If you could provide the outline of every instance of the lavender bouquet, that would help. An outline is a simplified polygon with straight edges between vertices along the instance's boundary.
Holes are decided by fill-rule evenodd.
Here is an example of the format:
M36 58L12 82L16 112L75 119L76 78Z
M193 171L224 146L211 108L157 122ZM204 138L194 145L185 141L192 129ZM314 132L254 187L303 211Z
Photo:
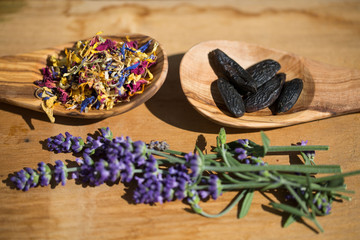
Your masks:
M26 191L33 187L49 185L51 182L64 185L68 179L75 179L89 185L96 186L106 183L130 183L135 186L132 196L136 204L148 204L163 203L169 201L182 200L190 205L194 212L207 217L219 217L230 211L233 207L238 206L238 218L245 217L250 207L255 191L267 192L274 189L283 191L285 196L283 202L270 202L271 207L287 214L287 218L283 226L285 227L296 221L301 221L305 218L311 220L319 230L324 231L316 217L328 215L331 211L332 202L336 200L351 200L345 193L354 193L346 189L344 178L348 176L359 174L360 171L342 173L339 165L315 165L314 158L316 150L328 150L327 146L316 145L311 146L303 142L296 145L286 146L270 146L270 142L265 134L261 131L262 145L247 139L241 139L227 143L225 130L222 128L217 138L217 143L210 154L205 154L196 147L196 151L192 153L171 150L166 142L153 141L146 145L143 141L133 141L128 137L114 137L109 128L101 128L97 137L88 136L85 140L67 133L58 135L47 139L47 146L50 151L66 153L72 153L81 157L76 159L76 167L68 167L63 161L57 160L53 166L40 162L37 169L25 168L13 174L10 179L18 189ZM210 199L217 199L226 191L234 191L239 192L223 211L217 214L209 214L202 209L200 203ZM271 165L264 162L262 158L269 153L273 154L278 152L297 152L302 156L304 163L297 165ZM318 178L316 174L327 174Z

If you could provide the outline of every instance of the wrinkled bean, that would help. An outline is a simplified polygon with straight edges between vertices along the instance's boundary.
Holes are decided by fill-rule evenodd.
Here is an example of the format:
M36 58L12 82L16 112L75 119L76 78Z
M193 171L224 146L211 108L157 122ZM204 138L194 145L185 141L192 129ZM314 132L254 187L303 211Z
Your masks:
M227 108L235 117L239 117L243 116L245 112L245 108L244 103L242 97L234 87L233 85L226 80L220 77L217 81L217 85L220 93L224 101Z
M284 73L280 73L275 75L272 79L268 81L259 88L257 92L248 96L244 99L246 112L254 112L262 109L268 107L274 103L280 94L281 90L282 87L285 81L286 76Z

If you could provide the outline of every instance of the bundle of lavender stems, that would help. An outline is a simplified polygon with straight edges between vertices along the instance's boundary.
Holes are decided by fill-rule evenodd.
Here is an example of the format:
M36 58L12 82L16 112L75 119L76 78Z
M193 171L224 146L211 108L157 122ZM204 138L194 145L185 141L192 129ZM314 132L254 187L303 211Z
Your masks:
M280 202L271 201L269 206L287 215L283 227L289 226L293 222L308 219L314 223L320 231L324 231L316 217L330 215L332 208L332 202L340 200L351 200L345 193L354 193L346 189L344 178L360 173L360 171L342 173L339 165L316 165L314 159L316 150L327 150L329 146L319 145L308 145L304 140L296 145L284 146L270 146L270 141L265 134L261 131L262 145L256 143L248 139L241 139L226 143L226 132L222 127L210 154L205 154L196 146L196 151L188 153L172 150L166 142L153 141L148 144L142 141L133 141L128 137L114 137L109 128L101 128L97 133L84 139L80 137L76 137L67 132L47 139L47 149L56 153L72 153L77 157L75 167L70 167L60 160L55 161L55 165L47 164L43 162L38 163L37 169L25 168L13 174L10 179L15 185L17 189L27 191L31 188L53 184L65 185L67 180L74 179L90 186L98 186L106 183L115 186L120 183L130 186L135 186L132 192L133 201L137 204L149 204L164 203L169 201L182 200L190 205L194 212L207 217L219 217L227 213L234 207L238 207L238 218L244 218L249 211L255 191L265 193L275 189L284 192L284 199ZM274 165L268 164L262 160L269 153L274 154L282 152L297 153L303 158L303 164L291 165ZM223 194L230 191L237 192L233 200L219 213L211 214L204 211L200 204L210 199L216 200ZM327 175L318 177L318 173Z

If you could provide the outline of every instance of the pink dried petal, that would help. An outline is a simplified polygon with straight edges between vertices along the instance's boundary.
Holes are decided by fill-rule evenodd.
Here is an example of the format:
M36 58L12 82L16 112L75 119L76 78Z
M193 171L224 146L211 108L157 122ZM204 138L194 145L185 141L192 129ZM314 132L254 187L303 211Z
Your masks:
M134 73L136 75L141 75L145 73L148 63L147 61L142 61L140 65L136 68L130 71L132 72L130 73Z
M66 103L68 99L69 95L66 91L60 88L57 88L58 92L60 92L60 96L59 99L62 103Z
M108 38L105 42L100 44L96 49L98 51L103 51L108 49L112 49L116 46L116 42L113 41L109 39Z
M99 42L98 37L96 36L92 38L89 44L89 46L93 46L96 42Z
M134 84L130 84L128 85L130 89L130 91L132 94L140 90L143 84L146 84L147 82L148 81L142 79L138 81Z
M129 41L131 42L127 42L126 44L129 48L133 48L138 49L138 45L137 41Z

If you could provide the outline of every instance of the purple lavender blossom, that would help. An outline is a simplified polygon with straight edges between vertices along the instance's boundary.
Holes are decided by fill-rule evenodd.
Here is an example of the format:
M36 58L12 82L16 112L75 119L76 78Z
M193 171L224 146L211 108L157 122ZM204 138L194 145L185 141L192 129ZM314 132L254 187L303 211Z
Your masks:
M133 197L136 203L148 203L152 204L157 202L172 201L176 199L183 200L187 195L187 186L192 183L192 181L188 172L188 168L183 164L176 164L173 166L169 167L168 171L163 173L159 173L158 169L153 157L152 157L147 161L144 173L142 176L136 176L135 178L138 184L135 190Z
M236 148L235 151L236 155L237 153L236 158L240 161L241 161L247 158L248 157L247 152L245 149L241 148Z
M133 179L134 173L134 167L132 163L129 159L130 158L126 158L122 161L120 162L121 166L120 168L121 170L120 177L121 175L121 181L124 182L129 182Z
M314 198L313 202L316 206L318 210L320 210L323 214L327 215L330 214L331 208L332 210L331 201L328 200L328 198L325 193L317 193L319 194L318 196Z
M140 141L135 141L137 142L133 142L133 153L135 162L137 166L141 166L146 163L145 162L146 144L144 142Z
M90 155L94 154L103 144L104 138L100 136L96 139L94 139L90 136L88 136L87 139L87 146L84 150L84 152Z
M326 215L330 214L332 208L331 204L328 204L326 207L325 213Z
M94 174L96 177L94 183L95 186L98 186L106 182L108 179L110 175L110 172L107 167L108 165L108 163L104 160L102 159L94 163Z
M30 168L25 168L14 174L16 175L10 178L10 179L16 186L19 190L27 191L31 188L36 187L38 183L39 177L38 173L34 170Z
M191 174L190 172L190 177L192 178L196 178L200 174L201 168L201 161L198 155L197 154L189 153L184 156L187 163L188 162L190 164Z
M246 148L249 147L249 140L247 139L238 139L238 141L242 146Z
M209 188L208 186L209 191L209 195L215 200L222 194L221 189L221 182L218 177L217 175L212 174L211 176L210 174L209 184Z
M176 187L174 190L175 190L175 197L180 200L184 199L186 196L186 187L194 182L192 181L191 177L191 174L188 173L188 171L187 167L183 164L176 164L174 167L175 172L172 175L176 177L177 186Z
M145 163L144 176L147 177L149 175L153 175L157 173L158 169L158 165L156 160L154 156L152 155L150 155L146 161Z
M162 180L161 174L157 175L152 174L148 174L145 178L135 177L135 178L137 182L137 187L134 192L133 198L136 204L141 203L152 204L158 202L162 203L163 199L161 195L162 185L161 178Z
M111 132L109 127L105 127L107 128L101 128L100 131L103 137L109 140L112 140L113 139L113 135L112 132Z
M61 182L63 186L65 185L67 176L68 175L67 171L67 167L65 165L61 160L57 160L56 162L55 160L55 165L53 175L54 173L54 181L55 179L56 183L60 183Z
M120 176L121 166L119 161L108 162L108 170L110 174L108 178L108 181L113 182L113 183L117 181L117 178L118 180Z
M47 141L47 146L49 150L50 151L57 152L61 152L61 147L60 147L63 142L64 142L65 138L62 133L52 138L48 138Z
M202 209L199 205L200 201L199 192L193 189L189 190L187 195L188 195L186 200L191 206L194 211L194 212L199 213L203 212L202 211Z
M62 152L64 153L75 152L79 152L83 149L84 143L84 141L79 137L75 137L70 134L71 133L66 132L64 137L64 135L63 134L59 134L56 136L52 138L48 138L47 141L47 146L50 151L53 151L58 153Z
M83 159L76 159L76 161L79 165L80 164L79 176L81 177L83 181L89 183L93 183L95 179L94 174L94 169L93 171L94 166L94 162L90 156L86 153L84 151L83 155Z
M83 149L84 145L84 143L81 137L74 137L70 140L72 140L72 144L71 148L73 152L78 153Z
M81 164L79 176L86 182L96 186L102 184L107 181L115 182L120 178L122 182L130 182L134 176L134 169L139 167L145 165L145 156L146 152L145 143L140 141L136 142L132 142L130 138L118 137L110 139L100 136L95 140L91 137L86 138L88 141L85 147L83 154L84 161L78 160L78 163ZM151 156L147 161L148 172L153 172L157 170L156 160ZM104 135L112 135L108 129L102 129Z
M49 167L44 162L40 162L39 164L38 162L38 169L37 169L39 172L39 182L40 186L45 186L49 185L52 176L51 175L51 171Z
M15 173L15 176L12 176L10 179L16 186L19 190L22 190L27 191L28 189L29 188L25 189L26 184L28 179L27 174L24 170L23 169L18 172Z
M202 182L202 184L208 185L207 190L201 190L197 191L199 196L201 199L205 199L209 197L209 196L215 200L222 194L222 189L221 182L217 175L213 174L211 174L209 178L210 179L205 180L205 178Z
M169 175L165 175L167 176L163 179L163 186L162 195L164 199L164 200L168 201L172 201L174 198L174 188L177 187L178 184L176 180L177 180L175 176L171 176L169 173Z
M64 141L61 145L61 151L65 153L72 152L70 151L72 143L71 140L73 136L70 133L66 132L65 133L65 137Z

